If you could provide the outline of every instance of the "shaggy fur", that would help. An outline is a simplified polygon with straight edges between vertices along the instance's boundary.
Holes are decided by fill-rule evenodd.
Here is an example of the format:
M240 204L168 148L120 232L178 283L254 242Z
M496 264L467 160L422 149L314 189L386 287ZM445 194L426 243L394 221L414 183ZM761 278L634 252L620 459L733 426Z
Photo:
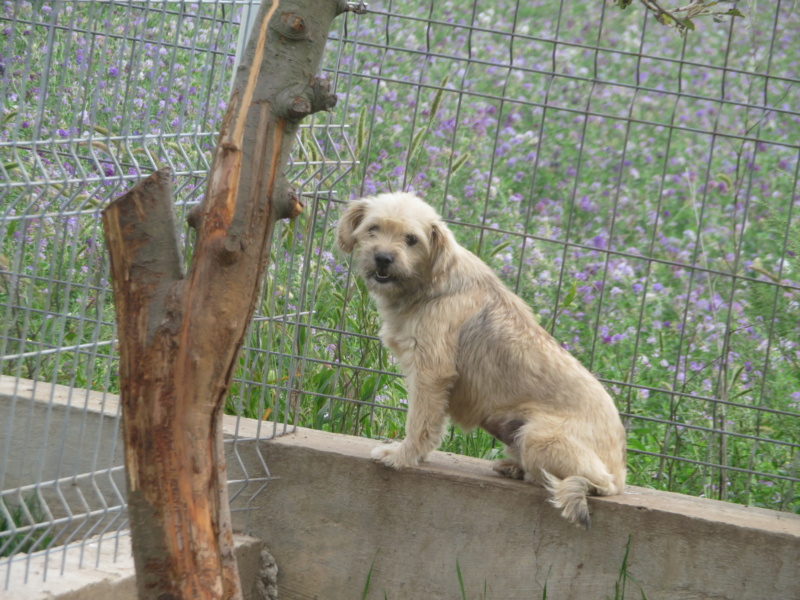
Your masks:
M625 431L612 399L593 375L551 337L536 321L530 309L476 256L458 244L435 210L418 198L408 193L393 193L352 201L337 226L338 244L343 252L355 252L356 265L384 320L380 336L395 355L405 376L409 399L405 441L376 447L372 457L391 468L415 466L440 445L448 417L466 429L480 426L504 443L509 458L496 464L498 473L544 486L551 493L551 501L568 520L588 528L590 523L586 494L612 495L621 493L626 480Z

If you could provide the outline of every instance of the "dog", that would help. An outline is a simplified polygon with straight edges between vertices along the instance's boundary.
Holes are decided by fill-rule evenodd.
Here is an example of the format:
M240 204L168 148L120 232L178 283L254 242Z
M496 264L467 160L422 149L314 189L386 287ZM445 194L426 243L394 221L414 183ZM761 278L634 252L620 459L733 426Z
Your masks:
M409 397L405 440L373 448L372 457L392 469L416 466L441 444L448 418L467 430L479 426L504 444L507 459L496 462L494 468L499 474L545 487L551 502L567 520L588 529L591 523L586 495L615 495L623 492L626 476L626 433L614 402L598 380L538 324L530 308L501 282L494 272L474 254L457 243L451 231L432 207L411 193L387 193L350 201L337 226L337 242L341 252L354 254L355 265L377 307L382 320L380 338L394 354L405 377Z

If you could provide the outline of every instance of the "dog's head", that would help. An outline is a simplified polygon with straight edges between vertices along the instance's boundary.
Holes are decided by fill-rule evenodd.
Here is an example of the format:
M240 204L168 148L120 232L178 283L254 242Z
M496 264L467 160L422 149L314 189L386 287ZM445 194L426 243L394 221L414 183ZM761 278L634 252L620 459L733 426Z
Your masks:
M358 268L370 291L381 296L388 296L408 293L424 286L428 286L446 271L455 243L451 233L433 208L417 197L408 193L387 193L350 202L337 227L337 238L340 249L348 253L355 249Z

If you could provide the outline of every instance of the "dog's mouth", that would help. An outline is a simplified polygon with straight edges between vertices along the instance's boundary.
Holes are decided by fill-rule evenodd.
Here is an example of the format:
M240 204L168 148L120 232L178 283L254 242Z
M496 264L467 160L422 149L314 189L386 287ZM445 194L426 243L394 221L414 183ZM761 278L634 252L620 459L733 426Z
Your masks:
M394 281L394 277L393 277L387 272L374 271L372 275L373 280L380 284L385 284Z

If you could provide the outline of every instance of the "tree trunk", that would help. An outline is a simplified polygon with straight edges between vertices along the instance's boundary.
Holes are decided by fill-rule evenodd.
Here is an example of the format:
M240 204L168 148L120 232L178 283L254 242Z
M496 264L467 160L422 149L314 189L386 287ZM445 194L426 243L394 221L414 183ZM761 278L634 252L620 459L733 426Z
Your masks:
M299 122L307 114L334 107L336 99L325 80L315 78L333 17L352 8L342 0L265 0L238 72L211 169L204 201L189 217L198 235L188 273L184 275L173 206L169 168L160 170L138 184L103 210L103 220L110 257L120 345L120 371L129 513L139 599L210 599L243 597L234 556L220 417L236 360L257 301L276 219L296 216L303 207L282 176Z

